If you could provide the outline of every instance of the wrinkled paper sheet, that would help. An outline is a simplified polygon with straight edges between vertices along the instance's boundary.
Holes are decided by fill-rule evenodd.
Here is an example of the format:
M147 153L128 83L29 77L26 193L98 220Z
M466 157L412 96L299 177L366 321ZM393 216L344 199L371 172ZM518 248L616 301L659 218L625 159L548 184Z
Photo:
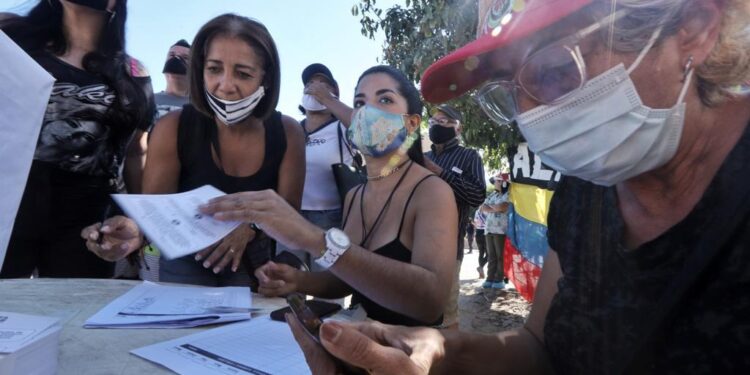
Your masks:
M0 66L0 141L0 187L0 249L0 270L3 263L16 215L25 187L44 116L55 79L19 47L5 34L0 30L0 55L2 59Z

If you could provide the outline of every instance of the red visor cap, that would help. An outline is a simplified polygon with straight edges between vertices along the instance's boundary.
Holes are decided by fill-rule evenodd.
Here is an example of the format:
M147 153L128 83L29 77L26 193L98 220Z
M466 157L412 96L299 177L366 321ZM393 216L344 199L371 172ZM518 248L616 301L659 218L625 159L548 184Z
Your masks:
M488 64L490 52L495 52L506 46L529 36L551 25L591 3L594 0L479 0L479 24L477 30L477 39L439 60L427 68L421 80L421 91L424 98L431 103L442 103L457 97L476 87L488 79L493 72Z

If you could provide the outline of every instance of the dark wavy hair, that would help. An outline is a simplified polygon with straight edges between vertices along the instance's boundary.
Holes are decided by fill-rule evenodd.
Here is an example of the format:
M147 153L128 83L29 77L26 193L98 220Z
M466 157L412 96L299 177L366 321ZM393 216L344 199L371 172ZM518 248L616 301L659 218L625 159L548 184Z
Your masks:
M197 110L210 117L215 116L204 95L205 85L203 74L209 46L213 39L218 36L237 37L247 42L257 55L263 59L265 73L262 84L265 90L264 96L253 111L252 116L264 120L273 114L278 103L280 88L280 68L278 52L274 41L266 27L256 20L230 13L221 15L214 18L207 23L198 31L192 44L189 73L191 103Z
M373 74L382 73L387 75L397 82L397 92L407 100L407 108L408 114L412 115L416 114L422 116L424 107L418 90L414 84L399 70L391 66L383 65L378 65L368 69L358 78L356 90L364 77ZM409 149L407 154L411 160L424 167L424 156L421 143L421 132L419 126L416 131L417 139Z
M152 121L153 112L147 95L130 74L130 57L125 54L125 25L127 17L127 0L117 0L112 13L102 32L97 50L89 53L83 58L83 66L85 70L101 77L107 85L115 91L116 100L105 116L103 122L110 124L115 135L128 135L136 125ZM0 28L23 49L31 55L46 52L59 56L68 50L68 40L64 37L63 22L63 9L60 0L41 0L29 12L26 16L14 17L0 21ZM113 140L123 138L115 136ZM118 147L123 145L112 145Z

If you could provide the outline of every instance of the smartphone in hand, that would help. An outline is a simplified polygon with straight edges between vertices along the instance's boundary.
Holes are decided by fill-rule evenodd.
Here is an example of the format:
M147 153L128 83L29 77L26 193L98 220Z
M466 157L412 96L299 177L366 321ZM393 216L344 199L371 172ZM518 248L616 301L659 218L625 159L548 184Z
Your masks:
M290 293L286 298L289 307L298 321L304 326L306 332L320 345L320 328L323 322L316 313L306 303L304 295L294 293ZM337 367L346 374L367 374L364 370L353 366L344 362L335 356L331 356ZM333 312L340 310L340 305L314 300L306 302L323 302L324 304L333 305L339 307Z
M305 328L307 332L316 342L320 343L320 327L322 324L322 320L310 308L305 302L303 295L295 293L291 293L285 298L294 315Z

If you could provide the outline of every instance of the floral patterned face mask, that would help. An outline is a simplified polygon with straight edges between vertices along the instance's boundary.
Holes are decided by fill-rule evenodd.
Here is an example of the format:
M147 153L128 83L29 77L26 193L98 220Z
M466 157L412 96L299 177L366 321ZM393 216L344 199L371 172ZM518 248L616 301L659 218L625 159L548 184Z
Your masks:
M388 154L398 149L402 146L410 147L413 138L408 133L403 115L390 113L369 105L365 105L356 110L353 115L351 124L347 131L347 136L351 144L362 153L367 156L378 158Z

